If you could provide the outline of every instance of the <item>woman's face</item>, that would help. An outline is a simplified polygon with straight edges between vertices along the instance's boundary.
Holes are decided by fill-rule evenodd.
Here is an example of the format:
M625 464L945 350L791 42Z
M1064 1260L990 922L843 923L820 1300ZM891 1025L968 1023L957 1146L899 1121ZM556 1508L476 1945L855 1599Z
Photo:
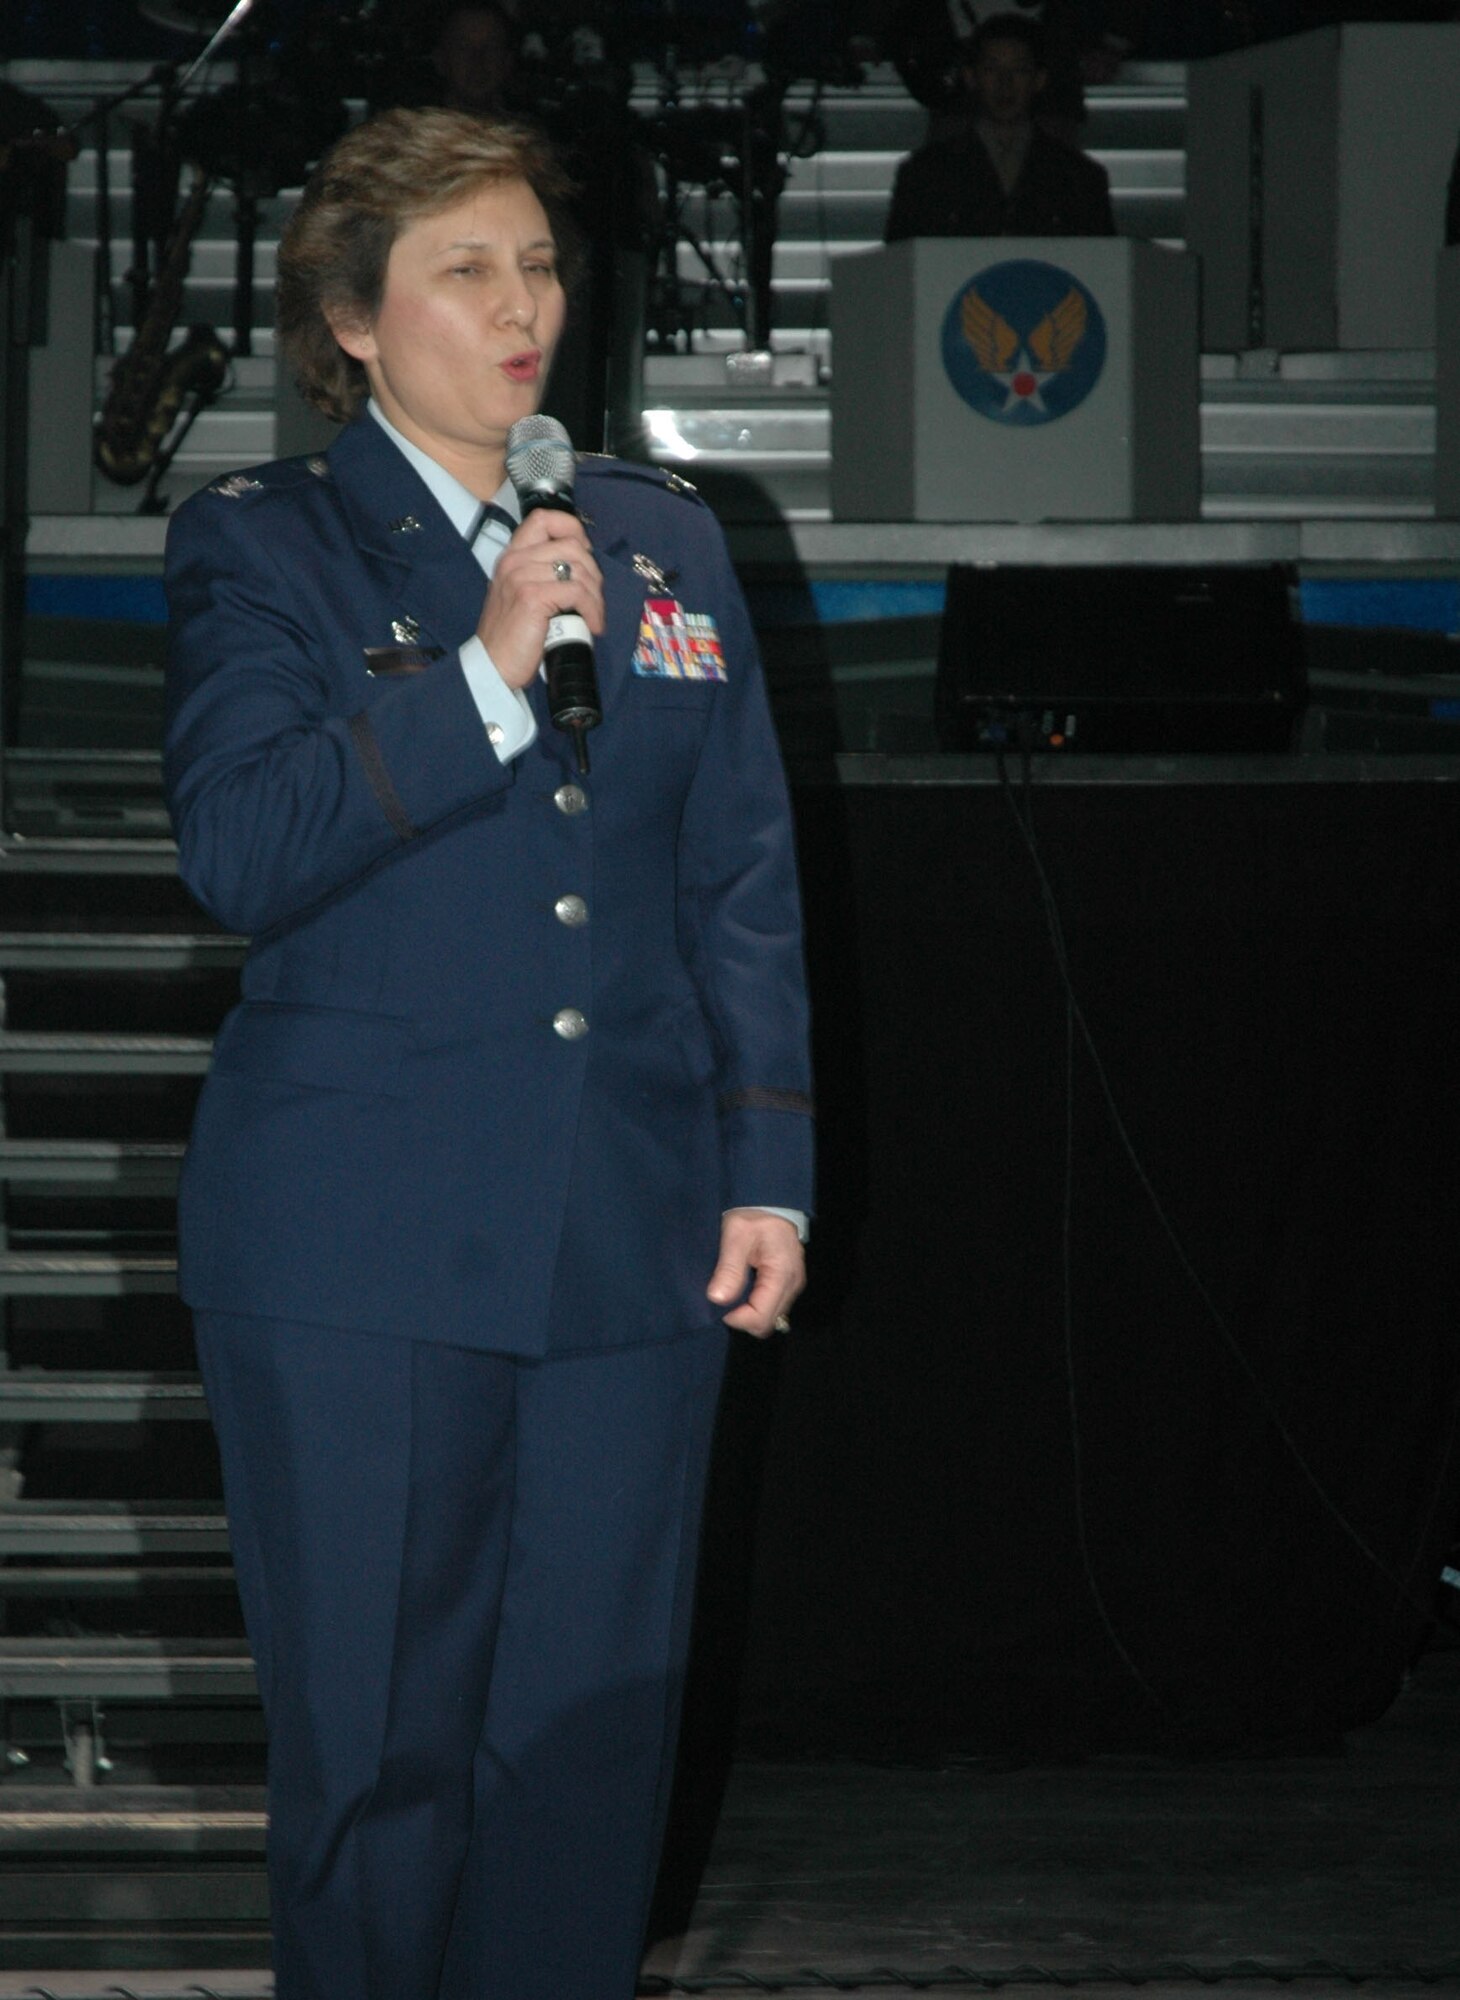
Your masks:
M334 325L340 345L364 365L373 395L385 416L409 439L446 465L499 461L510 425L537 409L564 318L565 305L550 224L540 201L525 181L487 186L451 208L419 219L404 227L390 249L380 308L368 326Z

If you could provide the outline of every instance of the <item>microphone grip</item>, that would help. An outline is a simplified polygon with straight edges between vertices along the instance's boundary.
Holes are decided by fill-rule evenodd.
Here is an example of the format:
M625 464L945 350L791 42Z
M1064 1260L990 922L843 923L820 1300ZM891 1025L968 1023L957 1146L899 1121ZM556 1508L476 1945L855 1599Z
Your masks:
M602 712L598 694L592 634L585 620L575 612L562 612L550 619L545 637L543 660L549 712L555 726L572 734L579 770L587 772L588 766L585 732L601 723ZM571 493L560 491L526 492L522 497L524 518L539 506L577 516Z
M575 612L555 615L549 622L544 650L548 703L553 722L560 727L593 727L601 720L591 635L585 621Z

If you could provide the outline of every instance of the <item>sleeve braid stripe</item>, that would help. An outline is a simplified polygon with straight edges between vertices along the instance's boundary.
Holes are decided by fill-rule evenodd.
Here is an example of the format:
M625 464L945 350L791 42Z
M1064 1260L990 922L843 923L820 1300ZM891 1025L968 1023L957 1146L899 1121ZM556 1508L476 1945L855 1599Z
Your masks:
M805 1092L758 1087L752 1087L726 1093L719 1098L721 1112L731 1112L743 1109L780 1111L814 1117L815 1110L813 1098Z
M391 828L403 842L417 837L417 831L406 812L387 771L367 713L362 711L350 717L348 723L349 734L363 766L370 786Z

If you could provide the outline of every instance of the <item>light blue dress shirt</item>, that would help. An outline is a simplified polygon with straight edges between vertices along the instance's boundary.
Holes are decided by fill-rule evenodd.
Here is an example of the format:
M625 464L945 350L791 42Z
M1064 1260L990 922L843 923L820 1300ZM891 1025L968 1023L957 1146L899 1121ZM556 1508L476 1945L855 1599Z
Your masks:
M484 514L482 503L438 462L398 431L371 398L366 407L418 473L460 535L471 542L473 554L489 581L513 531L491 511ZM467 684L498 758L505 764L531 746L537 735L537 723L525 695L505 682L480 639L475 634L458 649ZM497 492L491 506L521 524L520 504L509 480Z

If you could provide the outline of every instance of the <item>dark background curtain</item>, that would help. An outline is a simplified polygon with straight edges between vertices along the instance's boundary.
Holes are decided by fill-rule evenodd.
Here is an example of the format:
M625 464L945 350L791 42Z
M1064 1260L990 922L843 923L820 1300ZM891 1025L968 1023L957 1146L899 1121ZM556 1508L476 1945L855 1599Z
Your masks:
M778 1353L741 1353L731 1382L715 1497L696 1700L702 1719L728 1698L743 1639L742 1741L754 1749L889 1754L1316 1743L1385 1709L1426 1629L1442 1558L1457 1526L1457 1200L1460 788L1452 783L1037 784L1023 801L992 783L806 785L797 796L815 984L823 1169L813 1288ZM1026 813L1064 923L1071 980L1130 1144L1123 1142L1070 1008L1016 806Z

